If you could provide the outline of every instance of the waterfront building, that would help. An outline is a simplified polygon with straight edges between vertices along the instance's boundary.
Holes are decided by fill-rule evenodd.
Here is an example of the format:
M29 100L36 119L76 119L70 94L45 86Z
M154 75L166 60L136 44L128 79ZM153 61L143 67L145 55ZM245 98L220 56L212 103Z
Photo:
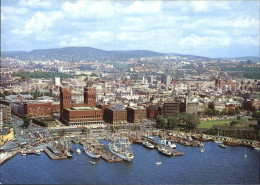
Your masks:
M127 107L127 121L131 123L145 123L147 120L146 115L147 117L146 110L144 107L138 106L133 106L131 107Z
M67 125L81 126L98 127L103 127L103 110L96 107L96 90L90 84L86 84L88 85L84 87L84 103L72 103L71 98L71 89L69 88L64 88L60 87L60 117L63 122Z
M127 123L127 111L121 107L116 106L112 107L106 107L104 111L104 120L109 123L114 125L125 124Z

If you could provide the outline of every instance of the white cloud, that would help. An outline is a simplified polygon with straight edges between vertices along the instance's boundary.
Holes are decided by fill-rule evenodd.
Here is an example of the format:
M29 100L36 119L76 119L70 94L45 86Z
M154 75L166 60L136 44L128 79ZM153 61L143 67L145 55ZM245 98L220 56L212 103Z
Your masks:
M192 35L185 37L180 40L179 45L182 46L186 47L189 46L195 47L199 46L203 48L215 46L215 45L220 46L226 46L230 45L232 40L231 37L227 36L222 37L210 36L198 36L194 34L190 34Z
M196 12L208 12L209 10L209 2L205 1L192 1L191 4L193 8Z
M249 45L253 45L258 46L260 45L259 40L260 40L259 36L255 38L249 37L250 36L245 36L243 37L238 37L236 40L236 41L238 44Z
M32 7L40 7L47 8L51 6L51 1L49 0L20 0L18 4L21 6Z
M125 9L125 13L128 14L148 14L159 13L161 10L161 1L135 1Z
M67 1L63 3L62 6L61 10L65 13L66 16L78 19L97 18L103 18L107 19L112 17L116 15L116 13L120 12L122 8L123 7L119 4L117 3L112 3L108 1L97 2L95 1L77 1L74 3L72 3Z

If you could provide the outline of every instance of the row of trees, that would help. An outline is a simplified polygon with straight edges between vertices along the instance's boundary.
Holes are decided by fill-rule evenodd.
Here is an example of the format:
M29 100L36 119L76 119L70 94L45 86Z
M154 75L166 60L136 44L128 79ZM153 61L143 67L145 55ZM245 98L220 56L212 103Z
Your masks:
M217 110L213 110L210 108L208 108L203 112L198 113L201 115L202 114L207 116L211 116L226 115L233 115L240 114L240 110L237 106L235 109L231 108L226 109L225 107L221 112Z
M169 129L173 129L177 126L181 126L187 129L188 130L196 129L199 124L200 123L198 119L195 115L191 114L183 113L179 113L181 114L173 115L169 115L166 117L165 117L161 115L157 116L156 121L157 127L160 128Z

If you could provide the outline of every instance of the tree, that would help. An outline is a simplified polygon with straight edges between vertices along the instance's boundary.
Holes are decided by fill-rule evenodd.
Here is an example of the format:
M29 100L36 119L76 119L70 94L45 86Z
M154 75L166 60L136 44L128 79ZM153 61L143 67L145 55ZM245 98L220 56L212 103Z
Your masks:
M81 129L82 134L86 133L87 129L88 128L84 127Z
M27 128L28 128L31 123L31 118L27 116L29 115L25 114L23 118L24 123L23 124L24 127Z
M209 116L213 115L213 110L211 108L207 108L204 112L205 115L209 115Z
M186 114L186 118L185 123L187 129L191 130L197 128L197 127L199 124L199 119L195 116L191 114Z
M237 107L235 107L235 114L240 114L240 109Z
M233 108L229 108L228 111L228 115L235 115L235 110Z
M257 120L260 119L260 111L254 111L252 115L252 118L257 119Z
M227 115L227 111L225 107L221 112L222 115Z
M168 128L173 129L177 126L178 122L178 118L175 116L168 116L167 118Z
M156 124L158 128L166 128L167 126L167 121L162 115L158 115L156 118Z

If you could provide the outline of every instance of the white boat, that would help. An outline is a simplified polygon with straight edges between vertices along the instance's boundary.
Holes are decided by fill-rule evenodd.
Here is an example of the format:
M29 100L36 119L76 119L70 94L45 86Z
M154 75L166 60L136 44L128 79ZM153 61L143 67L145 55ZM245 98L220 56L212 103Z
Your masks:
M95 164L97 164L93 161L89 161L90 163L94 165Z
M84 150L87 155L91 157L96 159L100 158L100 155L99 154L95 154L93 150L92 151L90 147L83 147Z
M78 147L76 151L79 156L81 153L81 151Z
M26 151L21 151L21 155L26 156L27 155Z
M226 145L225 145L222 143L218 145L222 148L226 148Z
M153 136L148 136L149 139L154 140Z
M245 148L245 153L243 157L243 158L247 158L246 149L246 145Z
M163 163L159 161L155 163L157 164L155 165L161 165Z
M41 155L41 151L39 150L35 150L35 154L40 155Z
M205 149L203 148L199 151L202 153L206 152L205 151Z
M159 152L167 156L172 156L172 154L169 150L162 147L159 147L158 150Z
M65 150L64 154L69 158L72 158L72 156L70 152L66 150Z
M224 143L222 141L218 140L214 140L214 143L218 143L219 144Z
M159 143L165 146L167 146L171 148L174 148L175 150L176 146L172 141L166 140L166 138L162 139L161 140L160 138Z
M130 142L128 138L113 138L108 145L111 152L124 160L129 161L131 161L134 157L134 156L131 149Z
M255 150L260 150L260 147L254 147Z
M143 146L148 147L146 148L154 149L155 146L149 142L147 141L143 141Z

